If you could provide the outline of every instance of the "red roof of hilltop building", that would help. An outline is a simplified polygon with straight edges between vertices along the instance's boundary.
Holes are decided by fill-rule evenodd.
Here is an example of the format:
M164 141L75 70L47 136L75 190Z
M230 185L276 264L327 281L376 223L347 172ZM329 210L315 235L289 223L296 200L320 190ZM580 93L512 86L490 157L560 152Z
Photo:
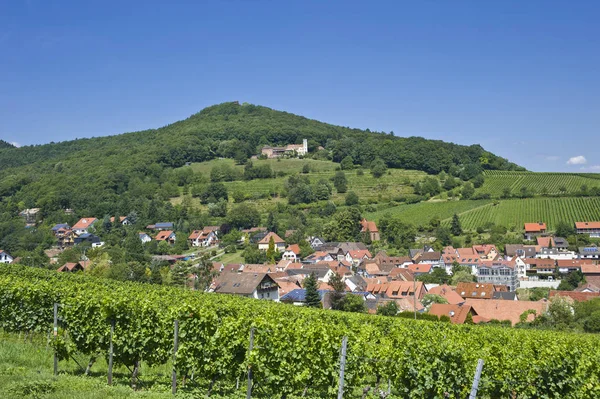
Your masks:
M600 229L600 222L577 222L575 223L576 229Z
M270 240L270 239L272 236L275 244L281 243L285 243L285 241L280 237L276 234L272 232L269 232L263 239L259 241L259 244L268 244Z
M72 226L72 229L76 230L77 229L86 229L98 220L95 218L81 218L76 224Z
M527 232L542 232L546 230L546 224L541 222L537 222L539 223L525 223L524 225L526 233Z

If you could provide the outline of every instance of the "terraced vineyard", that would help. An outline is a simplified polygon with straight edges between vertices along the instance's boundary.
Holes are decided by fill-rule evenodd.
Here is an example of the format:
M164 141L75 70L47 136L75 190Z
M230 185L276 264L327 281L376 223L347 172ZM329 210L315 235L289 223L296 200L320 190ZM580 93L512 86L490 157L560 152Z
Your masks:
M355 191L362 200L389 201L395 197L413 193L413 188L405 183L422 180L427 174L420 171L395 169L389 169L388 173L377 179L372 176L367 169L362 176L357 175L357 170L345 171L348 182L348 191ZM321 179L329 180L335 173L335 169L339 164L332 162L307 159L272 159L268 160L253 160L255 165L269 164L274 172L284 172L288 175L300 173L305 163L310 166L311 172L307 175L313 183ZM287 176L270 179L257 179L249 181L236 181L223 183L231 193L238 190L246 193L251 197L260 197L270 193L282 193ZM220 159L188 166L195 172L200 173L209 178L211 169L215 166L225 164L243 171L243 166L235 165L232 159ZM333 200L337 202L343 201L345 194L339 195L334 191ZM178 198L172 201L177 204L182 199Z
M522 172L510 171L485 171L485 184L476 192L484 193L488 193L494 197L500 197L506 188L510 189L511 195L520 194L522 187L526 187L528 191L538 194L551 194L572 193L579 192L582 186L593 187L600 187L600 179L598 174L553 173Z
M460 214L461 221L463 228L473 230L489 222L518 230L522 229L525 222L543 221L548 224L548 229L553 229L559 221L565 221L571 223L578 221L591 221L600 220L600 198L576 197L572 198L537 198L505 200L499 201L496 205L490 204L472 209ZM444 223L450 223L447 219Z

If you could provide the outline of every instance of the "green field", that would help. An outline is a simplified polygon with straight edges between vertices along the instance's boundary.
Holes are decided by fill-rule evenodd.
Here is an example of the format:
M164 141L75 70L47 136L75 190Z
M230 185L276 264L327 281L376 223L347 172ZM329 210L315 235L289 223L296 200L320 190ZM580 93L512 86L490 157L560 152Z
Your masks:
M387 216L398 217L407 222L417 225L426 225L434 217L443 220L451 218L455 213L462 214L471 210L484 207L493 202L490 200L477 200L473 201L431 201L414 204L400 205L393 207L381 209L375 212L364 214L368 219L377 221Z
M575 193L580 191L582 186L586 186L589 188L600 186L599 174L552 173L523 172L505 171L486 171L484 174L485 178L485 184L476 191L480 193L488 193L494 197L500 197L503 193L505 188L509 188L512 195L519 195L521 191L522 187L526 187L528 191L537 194L556 194Z
M541 221L547 223L549 229L555 228L558 222L563 221L571 223L578 221L593 221L600 220L600 198L572 197L567 198L534 198L515 200L502 200L496 205L489 205L474 209L461 215L462 226L468 229L474 229L488 222L520 230L525 222L532 222Z
M522 229L525 222L531 222L542 221L548 224L549 229L553 229L559 221L565 221L571 223L578 221L593 221L600 220L600 198L586 197L565 197L563 198L536 198L501 200L497 201L487 200L467 201L425 202L382 209L365 215L368 219L379 220L387 215L398 216L405 221L418 225L425 225L434 217L441 219L444 224L449 224L452 214L457 213L460 217L463 228L474 230L478 227L491 222L517 231Z

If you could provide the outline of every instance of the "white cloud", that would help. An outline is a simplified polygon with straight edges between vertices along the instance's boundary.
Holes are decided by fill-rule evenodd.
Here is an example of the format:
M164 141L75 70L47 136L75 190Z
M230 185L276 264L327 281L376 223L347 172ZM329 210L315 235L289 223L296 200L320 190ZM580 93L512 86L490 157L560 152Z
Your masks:
M21 147L21 145L17 142L14 141L9 143L16 147L19 148L17 147Z
M551 156L546 156L545 159L549 161L558 161L560 158L560 156L550 155Z
M579 156L571 157L567 162L568 165L582 165L587 163L587 159L582 155Z

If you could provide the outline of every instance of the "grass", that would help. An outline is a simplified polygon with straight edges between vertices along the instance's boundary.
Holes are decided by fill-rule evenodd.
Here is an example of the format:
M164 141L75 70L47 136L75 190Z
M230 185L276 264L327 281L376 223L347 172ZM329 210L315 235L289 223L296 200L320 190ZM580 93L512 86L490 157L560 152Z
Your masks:
M220 262L226 264L237 264L244 263L244 260L242 256L242 251L238 251L234 253L226 253L219 257L214 259L215 262Z
M91 376L85 377L74 361L59 361L59 376L53 376L53 354L51 349L47 347L45 338L41 337L30 338L26 341L15 334L0 333L0 396L4 399L38 398L51 399L66 398L81 399L128 398L150 398L154 399L171 398L169 379L169 371L166 366L151 369L142 365L142 374L139 378L149 386L134 392L129 386L129 379L128 370L116 367L113 386L108 386L106 380L106 363L102 359L95 365ZM85 359L78 359L81 364L85 363Z

